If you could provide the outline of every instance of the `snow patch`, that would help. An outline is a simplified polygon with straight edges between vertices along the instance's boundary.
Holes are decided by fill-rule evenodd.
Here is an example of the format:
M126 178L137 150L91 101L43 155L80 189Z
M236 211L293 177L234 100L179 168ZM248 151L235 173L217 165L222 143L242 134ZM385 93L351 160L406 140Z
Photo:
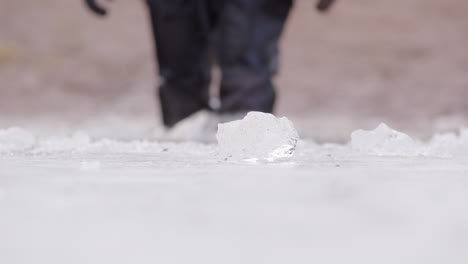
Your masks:
M23 151L33 147L36 141L35 137L32 134L21 128L15 127L11 127L11 128L0 130L0 152L7 153L5 152Z
M70 137L65 136L55 137L51 137L40 140L39 141L35 149L35 153L52 153L68 151L83 151L90 147L91 143L90 136L86 133L82 131L77 131Z
M351 133L351 145L352 149L362 154L382 156L415 156L421 154L421 152L419 144L406 134L392 129L382 122L376 129L370 131L362 130L357 130Z
M216 137L218 141L219 153L224 159L243 160L247 160L251 161L258 160L274 161L281 158L288 158L293 156L299 138L298 133L290 120L284 117L278 118L271 114L256 112L249 112L243 119L218 125L218 130Z

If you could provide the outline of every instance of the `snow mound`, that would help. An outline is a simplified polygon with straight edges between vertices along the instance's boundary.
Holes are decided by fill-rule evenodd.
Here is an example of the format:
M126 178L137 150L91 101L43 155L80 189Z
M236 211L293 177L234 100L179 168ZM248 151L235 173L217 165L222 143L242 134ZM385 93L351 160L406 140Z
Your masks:
M23 129L15 127L6 129L0 130L0 152L7 153L5 152L23 151L29 149L33 147L36 141L35 137L30 133Z
M80 131L76 131L71 137L67 136L58 136L45 138L38 141L35 148L34 152L39 153L52 153L70 151L83 151L90 147L91 143L90 136L86 132Z
M351 133L351 145L352 149L362 154L382 156L415 156L421 154L421 152L419 144L407 135L398 131L392 129L382 122L376 129L370 131L362 130L357 130Z
M284 117L278 118L271 114L256 112L249 112L243 119L218 125L218 130L216 136L218 143L219 153L224 159L245 160L260 160L273 161L282 158L288 158L293 156L299 138L298 133L290 120Z
M459 156L463 156L468 155L468 128L461 128L458 136L456 133L452 133L438 134L434 135L429 143L425 154L429 156L435 156L450 157L454 155Z

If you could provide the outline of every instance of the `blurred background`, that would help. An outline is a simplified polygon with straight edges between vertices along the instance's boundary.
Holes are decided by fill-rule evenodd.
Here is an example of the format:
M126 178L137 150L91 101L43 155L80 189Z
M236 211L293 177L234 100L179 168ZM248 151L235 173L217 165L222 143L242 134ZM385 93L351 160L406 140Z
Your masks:
M436 132L451 131L468 124L468 2L461 0L428 0L384 1L366 0L338 1L331 13L324 15L316 13L313 0L296 0L282 43L281 72L277 79L279 94L277 114L292 119L302 136L322 141L346 141L352 130L359 128L372 129L382 121L394 128L425 139ZM111 15L105 19L96 18L84 6L81 0L43 0L39 1L19 0L0 0L0 128L20 126L38 133L67 133L81 128L96 136L107 136L128 138L146 136L155 127L160 126L158 105L154 89L157 79L150 29L143 1L118 0L112 4Z

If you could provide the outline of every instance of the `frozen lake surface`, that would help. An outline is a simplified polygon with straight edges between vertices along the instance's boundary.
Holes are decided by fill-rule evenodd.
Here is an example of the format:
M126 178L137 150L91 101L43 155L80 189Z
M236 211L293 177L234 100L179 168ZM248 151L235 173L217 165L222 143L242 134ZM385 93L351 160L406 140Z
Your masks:
M380 147L379 152L372 152L372 147L359 145L359 137L376 135L376 131L360 131L353 134L353 142L345 145L331 144L317 144L311 141L300 141L293 158L271 162L224 161L219 155L216 144L158 142L151 140L135 140L93 139L82 131L70 136L37 137L21 129L0 130L0 143L4 139L0 159L0 263L383 263L466 263L468 259L468 151L462 134L441 136L426 143L410 142L417 151L396 153L392 142ZM408 144L408 139L399 135L390 137L397 145ZM6 147L5 138L16 139L16 144ZM384 134L394 132L380 127Z
M303 138L341 144L320 146L309 140L300 141L293 158L272 163L260 162L225 161L218 154L217 146L192 143L177 144L144 139L146 132L159 121L153 88L157 81L151 36L143 1L114 1L111 15L105 20L97 20L84 9L81 1L43 0L38 1L0 1L0 264L203 263L279 263L462 264L468 263L468 133L447 134L422 143L417 138L428 139L435 132L449 131L468 124L468 60L466 32L468 1L448 0L373 1L369 0L343 1L327 16L316 15L311 0L297 0L281 45L282 64L278 81L278 112L292 120ZM351 143L350 133L357 128L373 128L381 121L410 134L413 139L380 126L382 133L355 132ZM27 131L5 129L11 126L21 126Z

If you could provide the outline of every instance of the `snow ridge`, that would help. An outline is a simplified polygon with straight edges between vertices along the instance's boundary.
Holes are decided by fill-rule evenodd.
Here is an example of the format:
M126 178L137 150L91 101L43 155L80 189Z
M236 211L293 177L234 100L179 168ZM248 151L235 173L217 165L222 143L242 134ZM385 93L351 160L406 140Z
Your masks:
M115 139L93 139L85 131L78 131L68 136L58 136L38 137L24 129L15 127L0 130L0 156L11 155L41 155L67 153L161 153L169 150L187 154L199 155L218 156L223 160L248 160L255 161L262 160L271 162L291 158L295 152L303 154L322 151L329 148L331 144L306 144L308 149L298 148L299 137L291 122L285 118L277 118L272 115L260 118L258 114L251 114L243 124L237 121L219 125L218 138L218 145L195 142L185 142L179 143L150 140L135 140L127 141ZM398 131L394 130L382 123L375 130L357 130L352 133L350 142L345 145L333 145L335 149L343 154L389 157L412 157L416 156L448 158L468 156L468 128L462 128L456 133L435 134L428 142L422 142Z

